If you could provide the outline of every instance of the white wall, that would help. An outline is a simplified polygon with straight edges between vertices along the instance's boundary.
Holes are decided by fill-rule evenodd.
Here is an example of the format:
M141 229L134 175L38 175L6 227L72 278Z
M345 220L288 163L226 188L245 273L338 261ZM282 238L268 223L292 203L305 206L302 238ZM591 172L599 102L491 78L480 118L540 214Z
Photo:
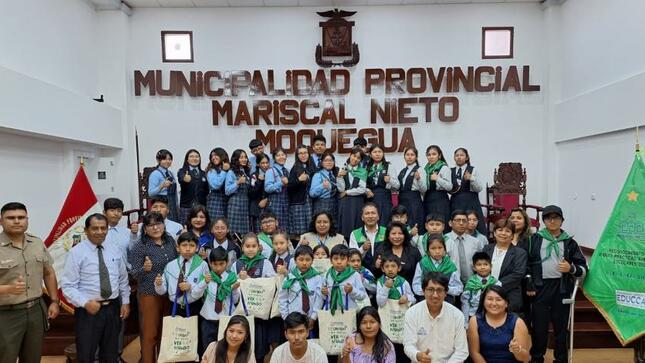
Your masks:
M314 12L324 9L304 8L219 8L215 9L135 9L131 18L131 34L129 48L130 113L141 137L141 156L146 165L155 164L154 155L159 148L168 147L175 155L174 169L180 166L186 150L195 146L204 156L215 146L222 146L231 151L236 148L247 148L248 141L255 136L255 128L246 127L212 126L209 98L133 96L133 71L155 69L188 71L274 69L279 75L288 69L318 70L314 57L315 46L320 42L319 16ZM481 4L390 7L386 6L346 8L359 11L350 19L356 22L353 39L360 47L361 61L351 72L352 81L350 94L345 97L348 113L357 119L357 128L373 127L369 123L369 96L364 94L364 69L376 67L426 67L484 65L531 65L531 83L547 88L547 69L543 31L543 11L539 5L534 4ZM487 181L492 181L493 169L502 161L521 161L528 170L530 187L529 202L540 204L544 200L542 164L545 95L543 91L531 93L468 94L464 92L456 94L460 100L460 119L453 124L435 122L413 125L413 131L417 146L424 151L432 143L440 144L452 164L452 152L456 147L465 146L470 150L473 161ZM194 35L195 64L161 64L159 32L163 30L192 30ZM515 58L511 60L481 60L481 26L515 26ZM403 163L401 154L392 156L397 163ZM278 85L283 85L284 79L278 78ZM376 127L390 128L379 123ZM382 99L378 92L374 97Z
M645 23L641 20L645 10L645 3L637 1L568 0L561 6L548 9L545 21L551 42L549 61L550 65L549 130L545 148L555 150L547 162L553 170L545 173L554 177L547 181L553 190L549 193L550 201L560 203L564 209L567 218L565 228L576 235L578 242L589 247L595 247L633 160L635 139L633 126L645 124L643 101L645 97L645 44L636 40L645 37Z
M126 144L123 110L126 106L125 73L125 42L127 17L95 11L85 0L27 0L23 1L5 1L0 4L0 42L4 45L0 57L0 166L4 171L14 170L16 175L0 179L0 205L10 201L24 201L30 212L30 230L43 238L47 236L58 214L79 165L79 156L86 156L86 171L91 180L95 178L100 156L121 159L121 148ZM114 190L111 194L123 198L128 206L133 189L127 181L133 179L134 169L119 166ZM106 95L107 103L97 103L91 99L102 93ZM115 36L121 43L106 47ZM116 102L118 90L120 86L120 101ZM121 71L114 72L114 63ZM95 190L99 193L98 184L94 183ZM130 165L129 160L120 164Z

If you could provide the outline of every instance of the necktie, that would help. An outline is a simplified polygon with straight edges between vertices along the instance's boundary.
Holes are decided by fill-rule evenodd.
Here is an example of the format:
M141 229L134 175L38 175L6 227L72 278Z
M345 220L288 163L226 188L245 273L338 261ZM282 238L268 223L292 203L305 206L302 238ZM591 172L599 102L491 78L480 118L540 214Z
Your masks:
M468 270L469 268L465 252L464 240L462 236L458 237L457 238L457 243L459 258L460 273L460 277L462 281L463 282L467 281L469 272Z
M307 314L309 313L310 307L310 302L309 295L306 291L302 290L301 289L302 303L302 311Z
M99 269L100 289L100 293L101 297L105 300L109 299L112 294L112 290L111 288L108 270L104 260L103 253L103 245L98 245L97 248L98 259Z
M482 278L482 285L486 285L487 281L488 280L484 278L483 280Z
M178 275L176 291L176 295L178 298L183 296L183 291L181 291L180 287L180 283L184 282L185 278L185 270L188 260L184 259L180 270Z
M457 178L460 179L462 178L462 169L463 168L459 167L457 169Z
M216 298L215 299L215 304L214 309L217 314L221 313L223 309L223 305L222 301L221 301ZM221 275L218 275L220 279L221 281Z
M276 262L276 267L279 266L284 266L285 262L283 258L281 257L279 257Z
M338 191L334 187L335 184L332 181L334 180L333 177L332 171L328 171L328 175L329 181L331 185L330 192L330 196L333 197L336 195L336 191Z

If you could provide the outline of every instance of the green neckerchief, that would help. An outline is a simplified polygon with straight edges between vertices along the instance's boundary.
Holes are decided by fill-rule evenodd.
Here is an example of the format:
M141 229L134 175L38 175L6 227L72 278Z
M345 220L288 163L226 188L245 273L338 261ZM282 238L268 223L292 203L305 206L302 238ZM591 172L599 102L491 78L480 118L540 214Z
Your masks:
M490 275L486 278L487 280L486 284L482 284L482 279L479 275L475 274L476 275L471 276L467 282L464 289L467 291L478 292L483 290L488 287L496 284L497 280L494 276Z
M446 254L443 258L438 266L435 266L430 256L427 255L422 258L420 262L422 269L424 273L433 272L440 272L449 276L449 275L458 270L453 261Z
M359 180L366 181L367 179L368 174L366 169L362 167L359 166L353 169L349 167L348 171L354 178L358 178Z
M358 272L361 276L368 280L368 282L373 283L375 282L375 278L373 274L367 269L363 266L362 265Z
M212 271L210 271L210 275L213 282L217 283L216 299L223 302L227 297L231 295L232 291L232 285L238 281L237 275L231 272L229 272L225 280L222 281L221 277Z
M251 269L259 262L265 259L265 257L259 252L252 258L250 258L245 255L242 255L239 260L245 264L244 269L245 271L249 271Z
M264 242L273 249L273 245L271 237L267 234L263 232L262 232L257 235L257 236L260 241Z
M344 308L342 293L342 288L341 283L351 277L355 272L352 268L348 266L342 272L338 273L333 267L328 270L327 276L331 276L333 281L333 285L331 291L329 306L332 315L334 315L337 308L340 307L341 312Z
M184 277L187 278L200 266L203 261L201 258L195 258L195 254L190 260L190 265L188 273L186 273ZM181 261L183 257L179 256L176 260L178 267L178 271L182 271L182 265Z
M439 172L442 167L446 165L446 163L442 160L440 160L433 164L429 164L428 162L424 168L424 170L426 174L427 181L427 185L430 185L433 181L431 180L431 176L435 171Z
M301 274L300 270L294 266L287 277L284 282L282 287L287 290L290 289L293 284L297 281L299 282L302 291L306 292L308 294L311 292L306 282L309 279L318 275L319 274L314 268L309 268L306 272Z
M394 278L393 284L391 288L389 288L388 298L397 300L401 298L401 294L400 287L404 285L405 279L398 275ZM379 282L384 286L386 281L386 277L387 276L383 275L379 278Z
M553 252L555 252L556 256L560 258L560 252L558 246L558 242L571 238L565 231L561 230L561 234L556 238L551 235L546 228L542 228L538 233L541 237L549 242L546 248L546 255L542 262L543 262L550 258Z
M378 175L382 170L384 170L383 162L380 162L382 163L372 165L369 170L368 173L368 178L372 178L374 175Z
M365 231L365 226L358 228L353 231L354 236L359 247L366 241L369 240ZM377 233L375 237L374 244L382 242L385 240L386 227L382 226L379 226Z

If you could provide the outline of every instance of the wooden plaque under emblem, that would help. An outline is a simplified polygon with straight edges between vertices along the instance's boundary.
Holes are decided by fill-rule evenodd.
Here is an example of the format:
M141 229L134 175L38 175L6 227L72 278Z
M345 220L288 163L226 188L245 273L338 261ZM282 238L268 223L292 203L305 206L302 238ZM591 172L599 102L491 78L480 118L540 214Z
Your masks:
M354 15L356 11L347 11L335 9L323 12L317 12L318 15L330 18L329 20L318 23L322 29L322 46L320 43L316 48L316 61L318 65L323 67L340 66L344 66L348 67L355 66L359 61L360 57L357 43L352 43L352 28L355 23L344 18Z

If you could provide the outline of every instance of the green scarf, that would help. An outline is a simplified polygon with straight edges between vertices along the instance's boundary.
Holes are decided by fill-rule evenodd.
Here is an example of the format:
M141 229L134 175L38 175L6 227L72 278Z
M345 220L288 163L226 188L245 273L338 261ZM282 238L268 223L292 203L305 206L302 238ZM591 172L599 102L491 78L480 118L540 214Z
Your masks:
M210 270L210 275L213 282L217 283L216 299L223 302L227 297L231 295L232 291L232 285L238 281L237 275L233 273L229 272L224 282L217 274Z
M457 268L453 261L446 254L443 258L438 266L437 266L432 262L430 256L427 255L422 258L420 262L422 269L424 273L435 272L440 272L446 275L450 276L453 272L457 271Z
M372 165L369 170L368 173L368 178L372 178L374 175L378 175L382 170L384 170L383 162L380 162L382 163Z
M476 275L471 276L467 282L464 289L473 293L480 292L488 287L496 284L497 280L494 276L490 275L486 278L487 280L486 284L482 284L480 275ZM472 298L472 293L471 296Z
M427 183L428 187L431 183L435 183L431 180L431 176L435 171L439 172L442 167L446 165L446 163L442 160L440 160L433 164L429 164L428 162L424 168L425 174L426 172Z
M257 235L257 236L260 241L264 242L272 248L273 248L273 245L271 237L267 234L263 232L262 232Z
M332 267L327 271L327 276L331 276L333 281L333 285L331 291L329 306L332 315L336 314L335 313L336 309L340 307L342 312L344 308L342 293L343 291L341 283L351 277L355 272L352 268L346 267L343 271L339 273Z
M358 178L359 180L366 181L367 179L368 174L366 169L362 167L359 166L354 169L349 168L348 171L354 178Z
M353 233L357 243L359 247L362 246L363 243L368 240L366 233L364 233L364 227L363 227L355 229L352 233ZM386 227L382 226L379 226L379 228L375 237L375 239L374 244L382 242L385 240Z
M250 258L245 255L242 255L239 260L245 264L244 269L245 271L249 271L251 269L259 262L265 259L265 257L259 252L252 258Z
M285 280L282 287L284 289L289 290L296 281L300 283L301 290L309 294L310 290L305 280L307 280L320 274L313 268L309 268L305 273L301 274L300 270L295 266L290 272L290 273Z
M560 258L560 251L558 247L558 242L565 240L571 237L564 231L556 238L551 235L546 228L542 228L537 234L549 242L546 248L546 255L542 262L545 261L551 257L552 253L556 253L556 256Z
M397 300L401 298L401 294L400 287L404 285L405 280L404 278L398 275L394 278L394 279L392 287L389 289L388 298L388 299L392 299ZM379 278L379 282L384 286L386 281L386 277L387 276L383 275Z

